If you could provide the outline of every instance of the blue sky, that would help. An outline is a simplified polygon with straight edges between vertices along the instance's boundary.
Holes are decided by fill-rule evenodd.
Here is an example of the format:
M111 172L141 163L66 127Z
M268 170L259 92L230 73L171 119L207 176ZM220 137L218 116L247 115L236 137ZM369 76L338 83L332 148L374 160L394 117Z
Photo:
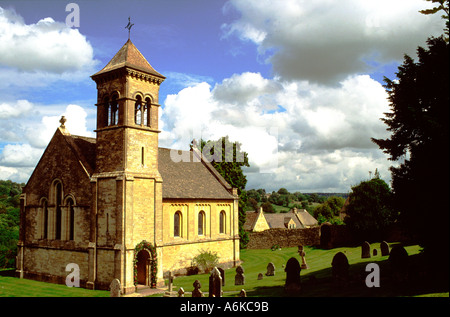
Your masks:
M104 67L126 41L129 34L125 28L130 15L132 20L131 40L155 69L167 77L161 86L159 102L162 106L160 146L186 149L191 138L215 139L224 135L243 144L243 149L249 153L251 166L246 172L249 188L265 188L268 192L284 187L291 191L316 192L347 192L377 168L386 181L390 180L388 168L392 163L369 139L389 136L379 118L389 109L382 83L383 75L392 78L405 52L414 57L417 46L424 45L428 36L441 34L444 26L439 16L423 16L417 11L431 6L424 0L381 0L309 1L229 0L75 1L80 10L80 24L78 28L66 25L66 6L70 1L0 1L0 178L26 182L59 123L60 116L66 114L68 130L74 134L94 136L96 91L95 83L88 77Z

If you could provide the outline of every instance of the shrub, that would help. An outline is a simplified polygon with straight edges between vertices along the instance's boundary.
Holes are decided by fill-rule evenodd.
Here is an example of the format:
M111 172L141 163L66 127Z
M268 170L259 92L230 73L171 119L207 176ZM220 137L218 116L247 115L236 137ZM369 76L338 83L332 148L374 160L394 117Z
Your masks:
M193 259L193 266L196 266L203 270L205 273L209 273L215 266L217 266L219 258L217 254L217 253L209 251L203 251Z

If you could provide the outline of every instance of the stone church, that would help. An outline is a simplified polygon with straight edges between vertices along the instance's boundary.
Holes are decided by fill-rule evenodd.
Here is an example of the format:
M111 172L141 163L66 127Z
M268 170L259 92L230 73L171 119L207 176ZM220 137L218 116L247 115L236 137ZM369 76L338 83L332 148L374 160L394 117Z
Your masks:
M159 88L165 77L153 68L129 39L104 68L91 76L97 86L97 112L96 139L73 135L66 129L64 117L23 190L21 198L20 227L16 273L19 277L64 284L69 273L65 268L72 263L78 265L80 286L92 289L107 289L113 279L120 279L124 294L134 292L138 284L156 287L164 284L163 276L170 271L182 274L192 265L192 258L204 251L216 252L222 267L232 267L239 263L238 206L237 190L231 187L202 156L195 146L189 151L179 151L158 147Z

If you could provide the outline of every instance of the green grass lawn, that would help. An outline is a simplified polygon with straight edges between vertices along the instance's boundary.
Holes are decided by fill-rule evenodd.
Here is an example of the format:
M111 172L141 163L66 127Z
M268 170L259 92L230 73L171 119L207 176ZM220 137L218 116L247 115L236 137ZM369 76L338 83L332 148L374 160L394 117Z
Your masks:
M389 269L388 256L375 256L365 259L361 259L361 247L346 247L327 250L305 247L306 259L309 269L301 271L302 292L294 296L314 297L353 296L374 296L378 297L393 296L449 296L448 289L443 291L439 288L422 284L415 287L399 287L391 283L388 275ZM290 257L296 257L301 263L296 247L273 251L269 249L259 250L241 250L241 257L245 278L245 286L234 286L235 268L225 270L225 277L224 296L234 297L238 295L241 289L245 289L248 297L284 297L289 295L284 292L284 286L286 275L283 267ZM337 289L332 286L331 279L331 264L333 256L340 251L346 253L350 266L349 272L351 277L351 282L349 286L343 289ZM208 292L209 274L175 277L174 284L177 288L182 287L187 292L191 292L193 288L193 283L197 278L201 283L203 293ZM365 271L365 266L372 262L377 263L380 268L381 288L368 288L365 284L365 277L370 273ZM411 260L418 261L420 246L414 245L405 247ZM268 262L274 263L276 270L275 276L265 276ZM370 249L377 248L380 255L379 243L373 243ZM262 281L257 279L259 272L264 274Z
M326 250L309 247L305 247L306 259L309 269L301 270L301 278L302 292L294 296L311 297L379 297L406 296L449 297L448 285L435 285L425 276L420 274L422 262L419 245L405 246L409 255L410 265L417 268L418 276L406 285L396 285L390 282L388 256L373 256L367 259L361 259L361 247L345 247ZM283 266L290 257L296 257L300 262L296 247L273 251L269 249L259 250L241 250L241 257L245 278L245 285L239 286L234 286L235 268L225 270L225 285L223 289L225 297L237 297L241 289L245 289L248 297L285 297L290 295L284 292L285 274ZM66 286L4 276L0 276L0 297L109 297L109 291L96 291L79 288L70 288ZM349 272L351 279L349 286L343 289L333 288L331 281L331 262L334 255L340 251L346 253L350 266ZM203 292L208 293L209 274L200 274L189 276L177 276L174 281L175 291L181 286L187 292L186 297L191 297L190 293L193 289L193 283L197 278L201 283ZM381 284L379 288L368 288L364 281L369 272L365 272L365 266L371 262L379 264L380 270L380 276ZM276 270L275 276L265 276L267 265L270 261L275 264ZM379 243L373 243L370 249L377 248L380 255ZM259 272L264 274L262 281L257 279ZM159 297L163 295L159 294L154 296Z
M56 284L41 282L25 279L21 279L13 277L0 276L0 297L109 297L110 295L109 291L90 290L81 288L72 287L68 287L65 285Z

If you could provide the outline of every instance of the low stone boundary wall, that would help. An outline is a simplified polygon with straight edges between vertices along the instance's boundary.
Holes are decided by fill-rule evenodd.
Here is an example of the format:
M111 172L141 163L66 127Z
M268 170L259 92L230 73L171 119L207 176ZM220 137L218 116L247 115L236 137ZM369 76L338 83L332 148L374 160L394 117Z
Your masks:
M320 227L311 227L313 228L291 229L278 228L276 229L271 229L260 232L249 232L249 242L247 246L248 249L268 249L275 245L279 245L281 247L295 247L299 245L307 246L320 245Z

